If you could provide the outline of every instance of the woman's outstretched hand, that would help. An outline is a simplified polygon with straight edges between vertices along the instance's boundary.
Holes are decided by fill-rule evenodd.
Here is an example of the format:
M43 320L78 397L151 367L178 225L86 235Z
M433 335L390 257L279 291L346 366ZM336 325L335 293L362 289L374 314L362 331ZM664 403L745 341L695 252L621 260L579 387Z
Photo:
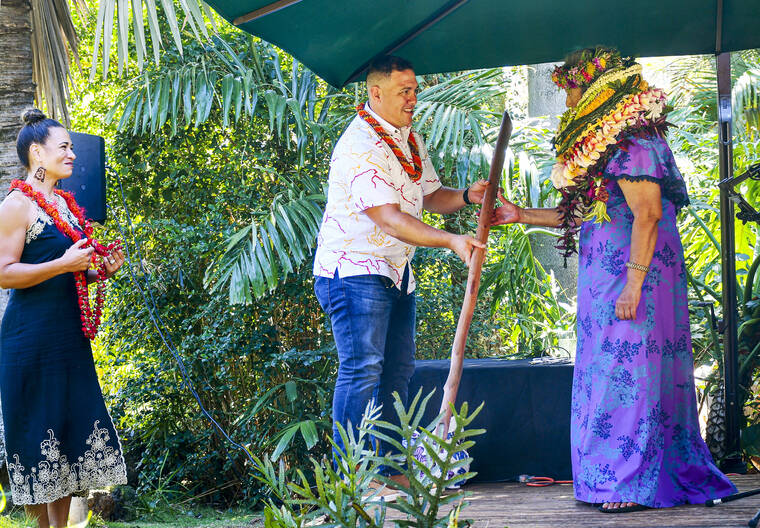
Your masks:
M521 215L522 209L518 206L510 202L504 197L501 189L498 190L498 198L503 205L494 209L491 219L491 225L499 225L515 223L519 223L521 220Z

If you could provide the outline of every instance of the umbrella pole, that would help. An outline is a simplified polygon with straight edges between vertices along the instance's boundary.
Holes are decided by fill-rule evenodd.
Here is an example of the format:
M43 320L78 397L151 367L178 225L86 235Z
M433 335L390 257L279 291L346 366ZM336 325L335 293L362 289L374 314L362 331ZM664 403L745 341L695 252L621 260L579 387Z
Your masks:
M439 425L439 431L442 427L441 437L445 438L448 432L452 408L455 402L462 374L465 346L477 299L483 263L485 259L486 249L475 248L470 259L467 285L454 340L452 350L449 374L444 387L444 392L440 412L444 415ZM487 240L490 229L490 223L504 162L506 150L512 130L512 123L509 114L505 111L502 120L489 173L489 185L486 190L481 208L476 238L485 244Z
M741 473L746 472L746 463L742 461L740 435L742 410L739 405L738 320L734 218L734 207L729 191L733 189L729 182L733 176L731 84L730 69L730 53L719 53L716 58L717 72L718 100L719 148L721 244L721 254L723 295L722 299L724 324L723 338L724 350L724 386L726 425L725 447L727 454L719 466L724 472Z

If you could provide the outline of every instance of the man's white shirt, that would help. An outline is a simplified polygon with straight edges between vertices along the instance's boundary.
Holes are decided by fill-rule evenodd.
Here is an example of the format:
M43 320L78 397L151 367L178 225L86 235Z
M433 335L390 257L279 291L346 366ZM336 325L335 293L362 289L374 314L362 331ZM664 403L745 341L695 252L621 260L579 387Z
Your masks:
M422 176L415 182L407 174L389 146L381 139L370 125L357 115L347 128L337 143L330 162L327 203L318 236L313 275L334 278L336 270L340 277L363 275L381 275L390 278L397 288L401 287L405 268L414 256L415 246L401 241L385 233L363 212L368 208L389 204L398 204L401 211L421 220L423 205L423 198L442 186L431 161L422 137L409 127L396 128L380 117L366 104L365 108L390 135L411 163L412 159L408 141L409 134L414 133L422 164ZM415 282L410 269L408 292L414 291Z

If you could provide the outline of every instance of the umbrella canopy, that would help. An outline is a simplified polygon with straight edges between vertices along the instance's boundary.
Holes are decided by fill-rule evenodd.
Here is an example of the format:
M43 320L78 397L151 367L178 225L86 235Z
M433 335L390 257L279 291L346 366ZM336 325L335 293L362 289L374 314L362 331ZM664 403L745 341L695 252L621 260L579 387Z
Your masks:
M362 76L363 69L371 58L391 52L410 60L418 74L558 61L570 50L601 44L616 47L625 55L648 56L715 53L760 47L760 3L756 0L645 0L625 2L609 0L381 0L353 0L349 2L330 0L213 0L208 3L222 16L242 29L278 46L298 59L333 86L340 87Z
M760 47L760 0L642 0L625 2L618 0L354 0L345 3L327 0L211 0L207 2L226 19L242 29L284 49L336 88L360 78L373 57L394 53L411 61L417 74L558 61L569 51L600 44L615 47L624 55L649 56L696 54L718 54L719 120L721 180L728 181L732 174L731 133L730 60L726 52ZM723 303L725 322L724 343L727 420L726 449L731 454L722 465L732 472L747 467L740 457L738 388L737 327L733 209L726 186L721 185L721 199ZM454 402L462 362L454 357L445 395ZM468 284L477 275L472 284L479 281L479 270L470 269ZM472 316L463 309L459 320ZM469 321L462 329L465 339Z

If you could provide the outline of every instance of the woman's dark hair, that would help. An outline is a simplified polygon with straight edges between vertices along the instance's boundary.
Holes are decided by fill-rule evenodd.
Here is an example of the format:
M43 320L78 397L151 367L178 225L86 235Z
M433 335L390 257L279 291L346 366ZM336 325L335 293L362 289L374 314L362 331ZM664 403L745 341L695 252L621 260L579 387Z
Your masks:
M53 119L47 118L43 112L35 108L31 108L24 111L21 118L24 125L19 132L17 139L17 154L24 167L30 168L29 157L29 149L32 143L43 145L48 138L50 129L56 127L65 128L62 124Z

